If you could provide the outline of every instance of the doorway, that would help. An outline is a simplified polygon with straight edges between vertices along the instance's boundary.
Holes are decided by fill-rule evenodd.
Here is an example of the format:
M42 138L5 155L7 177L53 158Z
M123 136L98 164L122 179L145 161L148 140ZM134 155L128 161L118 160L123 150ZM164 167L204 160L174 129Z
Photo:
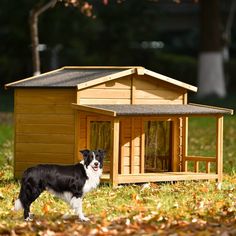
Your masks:
M144 149L144 169L145 173L160 172L166 172L171 171L171 163L172 149L171 151L172 143L172 121L150 120L148 121L144 121L145 148Z
M109 173L110 171L110 163L112 152L112 135L111 130L112 132L111 125L111 121L101 120L89 120L88 125L88 131L89 129L88 136L88 141L87 145L90 149L94 150L101 149L106 151L106 155L104 161L103 173Z

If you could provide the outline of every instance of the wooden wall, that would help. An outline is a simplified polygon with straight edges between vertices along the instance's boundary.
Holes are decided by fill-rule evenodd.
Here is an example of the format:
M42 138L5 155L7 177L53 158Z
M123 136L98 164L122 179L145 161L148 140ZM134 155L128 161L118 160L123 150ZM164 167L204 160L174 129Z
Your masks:
M81 90L77 91L77 103L82 105L97 104L184 104L187 100L187 90L163 81L151 77L146 75L132 75L122 78L107 82ZM124 174L133 174L144 173L144 143L143 122L142 117L127 117L120 119L120 136L119 173ZM96 116L96 114L88 114L85 112L78 112L80 119L79 132L79 149L89 148L88 139L88 133L87 126L88 116ZM175 125L175 136L173 137L175 145L173 153L172 163L174 171L178 169L177 158L179 155L179 149L177 146L180 137L178 127ZM99 115L97 117L99 120Z
M129 117L127 118L123 118L120 120L121 124L120 146L120 173L123 174L134 174L141 173L141 155L145 155L142 152L142 144L141 146L142 140L142 119L138 117Z
M126 77L112 81L107 82L96 86L79 91L78 92L78 98L77 102L81 104L130 104L131 102L131 82L130 77L126 76Z
M120 118L120 134L119 161L119 173L125 174L129 174L133 173L135 174L140 173L141 169L141 149L142 123L142 119L137 117L128 118ZM78 154L78 160L81 160L82 156L79 154L79 150L90 148L89 139L89 121L93 120L102 121L110 121L112 126L112 118L107 117L103 116L97 116L92 113L80 112L79 115L79 124L78 131L79 135ZM104 173L108 173L110 168L110 160L105 159L104 168Z
M185 90L171 84L152 78L148 76L139 76L141 77L134 78L133 81L133 103L136 104L183 104L183 102Z
M84 105L89 104L183 104L184 98L185 98L186 90L182 88L176 86L153 78L149 76L127 76L123 78L112 81L106 82L102 84L78 91L78 97L77 102Z
M56 163L65 164L74 163L75 160L82 158L78 151L88 147L87 126L87 116L93 116L96 114L86 114L82 112L76 112L71 108L71 103L86 104L182 104L186 102L186 90L146 75L131 75L81 90L71 89L58 89L54 88L46 89L23 89L19 88L15 89L15 177L20 176L23 170L30 166L40 163ZM125 145L120 148L120 155L126 157L120 160L120 166L119 171L122 173L139 173L143 171L143 164L141 160L142 151L142 139L140 135L142 130L141 118L130 117L121 123L121 133L125 132L120 141Z
M76 102L76 90L70 89L15 89L15 102L14 106L15 112L15 157L14 161L15 169L15 176L19 177L24 170L28 167L40 163L54 163L67 164L74 163L75 141L75 120L74 111L71 107L71 103Z

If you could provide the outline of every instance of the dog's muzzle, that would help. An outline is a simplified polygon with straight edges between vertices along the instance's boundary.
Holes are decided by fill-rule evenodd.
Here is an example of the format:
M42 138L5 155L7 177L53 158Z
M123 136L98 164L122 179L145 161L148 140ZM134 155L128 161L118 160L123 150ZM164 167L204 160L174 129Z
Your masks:
M95 162L93 167L92 165L93 170L96 171L99 169L99 164L100 163L96 162Z

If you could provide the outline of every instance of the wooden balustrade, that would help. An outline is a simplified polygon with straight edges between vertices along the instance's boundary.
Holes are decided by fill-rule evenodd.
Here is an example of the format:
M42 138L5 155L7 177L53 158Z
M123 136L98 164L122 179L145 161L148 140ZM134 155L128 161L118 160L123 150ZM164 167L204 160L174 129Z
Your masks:
M184 171L187 172L188 172L188 167L189 161L193 162L194 164L194 172L199 173L199 163L201 162L205 162L205 165L206 173L210 173L211 172L210 167L211 169L211 163L216 163L216 157L211 157L195 156L185 156L187 157L183 157L183 161Z

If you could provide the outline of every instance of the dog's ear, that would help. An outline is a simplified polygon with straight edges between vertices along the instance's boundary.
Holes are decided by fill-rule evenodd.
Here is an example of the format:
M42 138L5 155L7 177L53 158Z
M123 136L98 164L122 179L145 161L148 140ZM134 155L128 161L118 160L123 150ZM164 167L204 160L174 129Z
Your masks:
M87 149L83 150L80 150L80 152L81 152L83 156L83 160L84 164L86 167L86 169L89 164L89 154L91 152Z
M99 149L97 151L103 159L104 157L105 159L106 151L105 150Z
M98 161L99 159L100 165L101 170L103 167L103 162L105 157L106 151L101 149L98 149L97 152L99 157Z
M83 156L85 159L88 155L90 151L87 149L83 150L80 150L80 154L81 152Z

